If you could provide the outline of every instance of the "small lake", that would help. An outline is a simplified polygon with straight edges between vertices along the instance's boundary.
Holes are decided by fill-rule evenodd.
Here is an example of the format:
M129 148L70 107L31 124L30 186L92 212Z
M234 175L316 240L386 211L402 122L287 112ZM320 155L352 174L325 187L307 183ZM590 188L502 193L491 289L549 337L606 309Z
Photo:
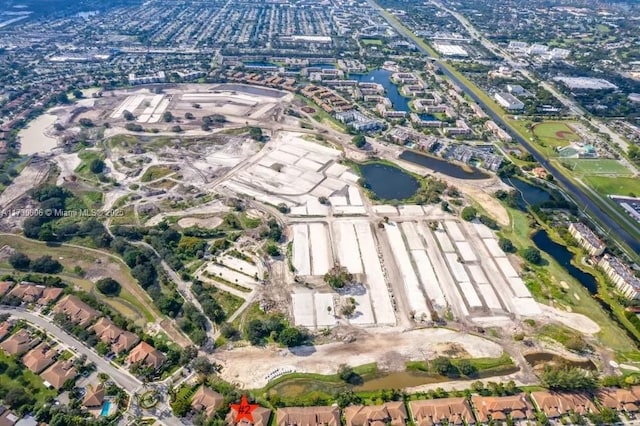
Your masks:
M405 97L401 95L396 85L391 82L390 78L393 73L390 71L382 69L377 69L365 74L350 74L348 78L354 79L360 82L371 82L381 84L385 90L385 96L391 101L394 110L408 112L410 111L409 102L410 98Z
M590 360L571 360L555 354L546 352L537 352L535 353L525 354L524 357L529 364L534 367L540 366L544 367L546 365L567 365L572 367L576 367L593 371L597 370L596 365Z
M377 198L384 200L400 200L410 198L416 193L420 186L418 180L408 173L397 167L377 163L359 164L360 171L365 182L364 186L375 194Z
M48 152L57 147L57 139L46 134L56 121L57 117L52 114L43 114L33 120L23 129L17 134L20 142L20 155L28 155L43 152Z
M518 199L518 207L523 210L526 210L528 205L537 205L552 199L551 195L543 189L537 186L530 184L519 179L506 178L504 181L509 185L515 188L519 194Z
M476 168L466 169L459 165L449 162L445 160L417 153L417 152L407 150L402 152L398 158L427 168L454 178L463 179L488 179L490 176Z
M375 378L366 381L361 385L355 387L353 391L374 391L384 389L400 389L447 381L446 377L430 375L431 374L414 371L401 371L399 372L391 372Z
M568 273L586 288L592 294L597 294L597 283L594 276L582 271L570 263L574 256L566 247L555 242L550 238L545 230L539 230L532 236L532 240L537 247L552 257L562 266L566 269Z

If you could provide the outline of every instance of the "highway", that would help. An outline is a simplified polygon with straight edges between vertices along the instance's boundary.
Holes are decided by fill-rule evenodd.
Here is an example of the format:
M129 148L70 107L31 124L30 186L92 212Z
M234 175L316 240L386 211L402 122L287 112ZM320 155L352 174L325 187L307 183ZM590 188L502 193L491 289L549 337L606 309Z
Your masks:
M589 215L593 216L604 225L605 229L611 232L613 238L621 240L636 253L640 253L640 241L635 238L621 226L619 222L628 220L619 212L616 218L611 217L589 198L584 190L575 184L567 177L545 157L541 154L524 138L512 129L500 115L495 112L464 83L443 64L437 61L436 64L443 73L454 82L472 99L483 108L486 113L498 124L503 128L519 143L532 154L535 159L554 176L557 182L563 186L580 209ZM414 36L407 28L387 18L384 14L380 13L383 18L399 33L415 44L420 51L427 56L430 56L426 49L414 42ZM372 0L368 0L370 4L380 12L384 10Z

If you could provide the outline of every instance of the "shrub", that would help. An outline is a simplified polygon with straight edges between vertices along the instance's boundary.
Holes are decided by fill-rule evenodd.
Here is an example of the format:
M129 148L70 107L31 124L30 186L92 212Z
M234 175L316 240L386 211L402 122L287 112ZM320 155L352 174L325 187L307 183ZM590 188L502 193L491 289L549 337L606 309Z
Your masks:
M121 286L118 282L111 278L106 278L98 280L96 284L97 289L102 293L109 296L117 296L121 290Z

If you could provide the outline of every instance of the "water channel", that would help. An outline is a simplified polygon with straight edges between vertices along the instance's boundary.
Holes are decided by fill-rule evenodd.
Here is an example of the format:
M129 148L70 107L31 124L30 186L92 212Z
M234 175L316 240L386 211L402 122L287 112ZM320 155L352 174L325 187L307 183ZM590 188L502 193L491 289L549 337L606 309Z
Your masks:
M448 176L460 179L486 179L491 176L475 168L469 166L465 167L434 157L425 155L412 151L403 151L398 158L430 169Z

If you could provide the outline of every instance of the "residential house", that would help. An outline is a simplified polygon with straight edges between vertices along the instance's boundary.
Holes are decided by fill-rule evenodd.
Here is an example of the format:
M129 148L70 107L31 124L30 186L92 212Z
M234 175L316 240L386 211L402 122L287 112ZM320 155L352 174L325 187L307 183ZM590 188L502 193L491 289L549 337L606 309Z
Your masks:
M4 296L7 293L14 283L10 281L0 281L0 297Z
M346 420L346 426L365 426L377 424L389 424L395 426L405 425L408 418L406 411L405 406L403 401L396 401L392 402L388 402L382 405L376 406L364 406L360 405L347 407L344 411L344 415Z
M123 330L115 325L112 321L102 316L91 328L102 342L111 345L111 350L116 354L128 351L130 349L139 342L139 338L136 334Z
M21 282L14 287L8 294L8 296L14 297L19 299L26 303L37 303L43 306L57 299L62 294L63 290L62 288L51 287L47 287L33 283L27 282Z
M640 299L640 278L636 277L632 270L616 257L606 254L599 260L598 264L616 286L619 291L625 296L630 299Z
M640 386L635 386L629 389L606 388L600 390L596 393L596 397L602 406L607 407L622 412L633 414L640 412Z
M585 394L575 393L560 393L544 391L531 392L531 399L540 411L541 411L550 419L556 419L572 413L576 413L582 415L598 411L594 404Z
M267 408L258 406L251 413L251 415L253 422L248 421L245 417L240 422L236 422L236 418L238 417L238 413L235 408L231 408L226 418L228 425L243 426L267 426L271 417L271 410Z
M294 407L280 408L277 410L276 421L277 426L320 426L324 425L329 426L341 426L340 415L340 409L336 406L312 406L310 407Z
M195 411L203 411L208 418L212 417L215 413L222 405L224 401L224 397L222 395L203 385L196 392L192 397L191 406Z
M45 385L50 386L58 390L69 380L74 379L77 375L77 371L72 360L62 360L57 362L40 374L41 378L45 381Z
M0 341L1 341L7 336L8 336L13 327L13 322L11 321L6 321L1 323L0 324Z
M166 356L161 352L154 348L154 347L143 341L138 344L130 353L127 358L127 362L130 364L140 363L158 370L166 360Z
M58 352L44 343L26 353L22 358L22 363L34 373L38 374L54 362Z
M52 310L56 313L62 313L68 316L72 322L82 327L87 327L96 319L101 316L101 313L92 308L77 297L73 295L67 295L58 302Z
M0 406L0 426L12 426L16 424L18 422L19 418L15 413L8 409L3 406Z
M504 422L509 418L514 421L525 421L535 419L533 407L524 393L511 396L497 397L486 397L477 395L472 397L472 402L477 414L476 419L482 423L489 423L491 420L500 422Z
M418 400L409 402L410 411L416 426L426 426L446 424L453 425L459 425L466 424L471 425L476 423L470 406L465 398L461 397L459 398L447 398L428 400Z
M16 333L11 336L1 343L0 346L8 355L21 355L39 343L39 339L34 339L29 332L25 329L21 329Z
M82 405L88 409L97 409L101 408L104 401L105 391L103 383L96 386L88 385L86 393L83 399Z

